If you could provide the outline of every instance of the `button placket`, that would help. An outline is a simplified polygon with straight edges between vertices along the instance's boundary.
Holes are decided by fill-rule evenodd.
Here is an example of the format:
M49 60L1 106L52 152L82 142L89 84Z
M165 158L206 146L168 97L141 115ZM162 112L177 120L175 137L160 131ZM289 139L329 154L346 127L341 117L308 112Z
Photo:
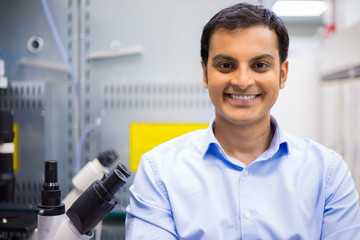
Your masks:
M253 180L251 174L247 168L244 168L239 176L239 198L240 212L241 230L241 234L243 239L258 239L257 236L256 226L257 226L256 210L254 209L253 194L252 196Z

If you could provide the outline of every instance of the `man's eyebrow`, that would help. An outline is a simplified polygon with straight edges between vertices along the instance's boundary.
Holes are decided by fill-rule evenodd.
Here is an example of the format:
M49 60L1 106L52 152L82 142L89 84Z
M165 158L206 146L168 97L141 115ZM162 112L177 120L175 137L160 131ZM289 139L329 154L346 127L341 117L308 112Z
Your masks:
M269 54L262 54L264 55L257 56L251 59L250 58L250 62L255 62L265 58L268 58L275 59L275 57Z
M220 60L225 60L237 63L238 61L238 60L230 56L221 54L215 55L212 59L213 62ZM270 54L263 54L258 56L257 56L249 60L251 61L248 62L255 62L265 58L269 58L274 59L276 58Z
M220 60L225 60L233 62L238 62L236 59L230 56L225 55L221 54L214 56L212 59L213 62Z

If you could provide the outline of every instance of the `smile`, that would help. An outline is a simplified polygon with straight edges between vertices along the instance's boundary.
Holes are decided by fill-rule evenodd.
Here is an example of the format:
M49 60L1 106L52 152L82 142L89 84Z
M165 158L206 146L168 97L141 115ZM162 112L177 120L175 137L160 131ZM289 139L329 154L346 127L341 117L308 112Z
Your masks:
M257 95L243 95L229 94L230 98L234 99L243 100L250 100L256 98Z

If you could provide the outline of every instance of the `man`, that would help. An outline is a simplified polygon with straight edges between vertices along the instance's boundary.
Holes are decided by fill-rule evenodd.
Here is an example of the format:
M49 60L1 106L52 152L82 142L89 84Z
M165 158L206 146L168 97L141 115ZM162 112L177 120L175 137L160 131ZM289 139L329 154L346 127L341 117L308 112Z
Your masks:
M360 239L360 217L358 197L350 172L341 157L334 152L310 140L301 139L282 132L275 119L269 113L278 96L279 90L285 87L288 71L287 55L289 42L288 34L283 22L271 11L262 7L241 3L222 10L211 19L204 28L201 41L201 51L204 87L208 89L209 95L215 108L215 118L210 124L208 129L195 131L174 139L159 146L143 155L133 185L130 189L130 204L127 209L126 230L126 239L212 239L216 240L249 239Z

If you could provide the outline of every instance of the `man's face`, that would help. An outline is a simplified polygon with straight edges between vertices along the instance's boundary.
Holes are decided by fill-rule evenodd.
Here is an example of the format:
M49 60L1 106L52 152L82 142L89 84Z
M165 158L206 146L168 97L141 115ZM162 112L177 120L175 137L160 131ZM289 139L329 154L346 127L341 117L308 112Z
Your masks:
M254 26L248 28L232 30L220 29L215 30L210 39L209 56L207 66L202 61L203 73L203 81L205 88L208 88L210 98L215 107L217 121L223 120L243 126L255 123L270 116L270 110L276 101L280 89L284 88L288 70L288 61L281 64L279 55L277 37L276 33L268 28L263 26Z

